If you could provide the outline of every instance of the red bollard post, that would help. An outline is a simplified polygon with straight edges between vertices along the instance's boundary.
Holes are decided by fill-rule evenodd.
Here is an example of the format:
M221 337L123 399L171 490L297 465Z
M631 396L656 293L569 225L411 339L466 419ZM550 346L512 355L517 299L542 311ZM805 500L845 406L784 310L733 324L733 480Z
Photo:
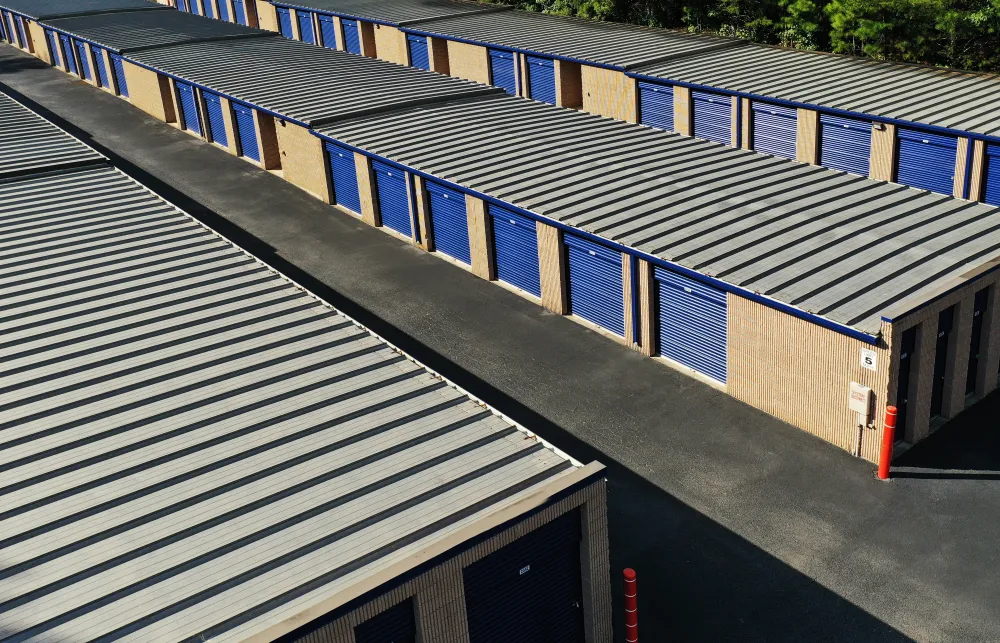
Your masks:
M887 480L890 476L890 467L895 439L895 433L897 417L897 408L893 406L887 407L878 470L878 478L881 480Z
M634 570L630 568L625 568L624 573L625 621L626 635L625 639L626 643L637 643L637 611L636 574Z

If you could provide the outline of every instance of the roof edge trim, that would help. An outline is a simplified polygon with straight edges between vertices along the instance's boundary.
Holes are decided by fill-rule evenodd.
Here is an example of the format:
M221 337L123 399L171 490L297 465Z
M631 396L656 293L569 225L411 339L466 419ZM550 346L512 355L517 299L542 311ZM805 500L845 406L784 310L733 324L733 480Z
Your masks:
M959 276L953 278L943 285L931 292L921 296L916 296L902 301L886 310L881 317L881 321L889 323L895 323L934 304L934 303L967 286L973 281L1000 270L1000 255L991 259Z
M308 126L313 127L325 126L330 124L349 119L370 116L389 112L402 111L424 106L454 101L463 102L506 93L502 88L483 85L481 90L446 96L433 96L421 99L396 103L368 109L359 110L346 114L314 119Z
M259 38L267 38L280 37L280 34L271 32L264 32L262 33L255 33L224 35L190 39L167 44L131 47L120 50L120 53L126 53L146 51L157 49L162 49L182 45L205 43L211 42L243 40Z

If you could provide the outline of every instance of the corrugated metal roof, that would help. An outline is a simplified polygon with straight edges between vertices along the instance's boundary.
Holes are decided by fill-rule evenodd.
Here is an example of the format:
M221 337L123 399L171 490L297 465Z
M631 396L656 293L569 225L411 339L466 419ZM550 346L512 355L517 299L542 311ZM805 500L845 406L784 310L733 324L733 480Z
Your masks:
M825 107L989 135L1000 135L1000 77L967 73L925 66L890 63L844 56L753 45L736 49L713 52L636 69L637 73L667 80L703 85Z
M196 43L134 53L130 58L142 64L202 85L300 122L316 124L333 119L463 96L468 97L486 94L501 94L503 90L423 70L403 66L281 38Z
M105 157L4 94L0 93L0 180L16 176L106 161Z
M45 22L48 26L68 32L117 52L126 52L185 43L235 38L278 37L276 33L252 28L218 20L208 20L202 17L179 11L161 12L142 12L115 13L53 20Z
M59 17L118 11L153 10L169 10L173 8L148 0L0 0L0 8L8 9L35 19L47 19Z
M309 9L372 21L397 25L411 24L425 20L474 13L508 11L509 7L451 0L291 0L287 2L280 0L272 0L274 4Z
M319 130L322 134L508 203L869 334L879 333L881 311L898 302L926 292L1000 255L1000 209L660 131L510 97L503 97L428 106L403 112L351 119Z
M649 62L690 55L697 52L746 45L745 41L729 39L616 23L595 21L520 11L466 16L417 25L412 30L446 38L466 40L489 45L523 50L589 62L601 65L626 68Z
M240 641L375 575L499 508L510 506L575 468L574 463L492 413L114 169L106 167L0 185L0 490L0 630L8 641Z

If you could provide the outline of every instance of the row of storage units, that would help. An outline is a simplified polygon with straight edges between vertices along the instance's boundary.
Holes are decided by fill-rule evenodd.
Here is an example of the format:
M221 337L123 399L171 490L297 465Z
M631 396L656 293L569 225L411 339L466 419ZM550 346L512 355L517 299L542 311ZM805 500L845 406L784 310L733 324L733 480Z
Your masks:
M255 23L254 12L255 5L253 0L176 0L176 7L179 11L243 25L250 25Z
M0 136L8 152L0 157L0 280L4 292L3 447L6 452L0 487L23 491L6 497L4 513L18 521L5 532L5 551L20 563L5 568L4 635L11 640L144 640L288 641L349 640L361 643L434 640L612 643L611 594L604 467L596 462L584 465L451 384L113 167L105 157L0 93ZM73 437L54 449L52 438L70 431Z
M629 346L724 388L733 395L863 457L875 458L885 405L897 402L901 332L918 325L920 338L937 330L927 317L952 304L964 311L974 283L987 288L996 274L987 270L997 210L792 162L507 96L501 90L275 37L178 44L130 53L127 70L147 75L143 87L157 89L131 103L151 112L198 112L208 93L251 110L263 154L277 157L285 179L423 247L448 256L483 278L502 281L556 313L571 315ZM972 316L955 313L956 343L943 357L945 380L939 417L949 418L965 407L954 380L970 361ZM920 367L913 376L910 419L905 433L910 442L926 436L932 425L932 370ZM976 396L995 388L1000 349L982 330L984 374L975 381ZM873 401L863 423L846 402L849 385L866 386ZM178 99L177 83L191 85L190 99ZM983 327L995 328L993 312Z

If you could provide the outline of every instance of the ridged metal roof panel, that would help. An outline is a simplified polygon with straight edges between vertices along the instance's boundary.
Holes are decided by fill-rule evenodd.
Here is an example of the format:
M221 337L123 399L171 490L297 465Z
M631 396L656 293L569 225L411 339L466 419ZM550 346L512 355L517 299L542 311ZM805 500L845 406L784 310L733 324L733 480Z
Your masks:
M502 94L504 90L435 73L281 38L256 39L206 42L138 52L128 56L141 64L210 88L251 104L304 123L312 123L364 113L460 97L469 97L486 94Z
M0 93L0 179L91 163L107 161L105 157L4 94Z
M459 2L452 0L292 0L288 2L276 0L272 3L282 6L296 7L330 13L338 15L397 25L466 14L503 11L508 11L509 7L469 2Z
M745 41L707 36L617 23L596 21L519 11L472 15L414 25L411 30L439 37L477 42L490 46L515 49L621 68L628 68L645 63L690 55L698 52L746 45Z
M278 37L278 34L218 20L211 20L181 11L159 12L140 12L111 13L46 21L47 26L69 33L120 53L136 50L209 40L262 37Z
M8 9L34 19L38 20L69 16L118 11L159 10L169 10L173 8L148 0L0 0L0 8Z
M0 184L0 495L0 631L18 641L122 640L126 641L241 640L288 619L452 534L491 511L511 505L575 468L574 463L439 379L345 317L112 168L102 167Z
M666 80L683 82L825 107L988 135L1000 136L1000 77L925 66L883 62L844 56L753 45L733 49L699 54L695 56L637 68L637 73Z
M695 139L509 97L426 106L400 113L351 119L319 130L322 134L440 178L824 318L872 335L880 331L880 313L901 301L933 291L944 283L1000 255L1000 209Z

